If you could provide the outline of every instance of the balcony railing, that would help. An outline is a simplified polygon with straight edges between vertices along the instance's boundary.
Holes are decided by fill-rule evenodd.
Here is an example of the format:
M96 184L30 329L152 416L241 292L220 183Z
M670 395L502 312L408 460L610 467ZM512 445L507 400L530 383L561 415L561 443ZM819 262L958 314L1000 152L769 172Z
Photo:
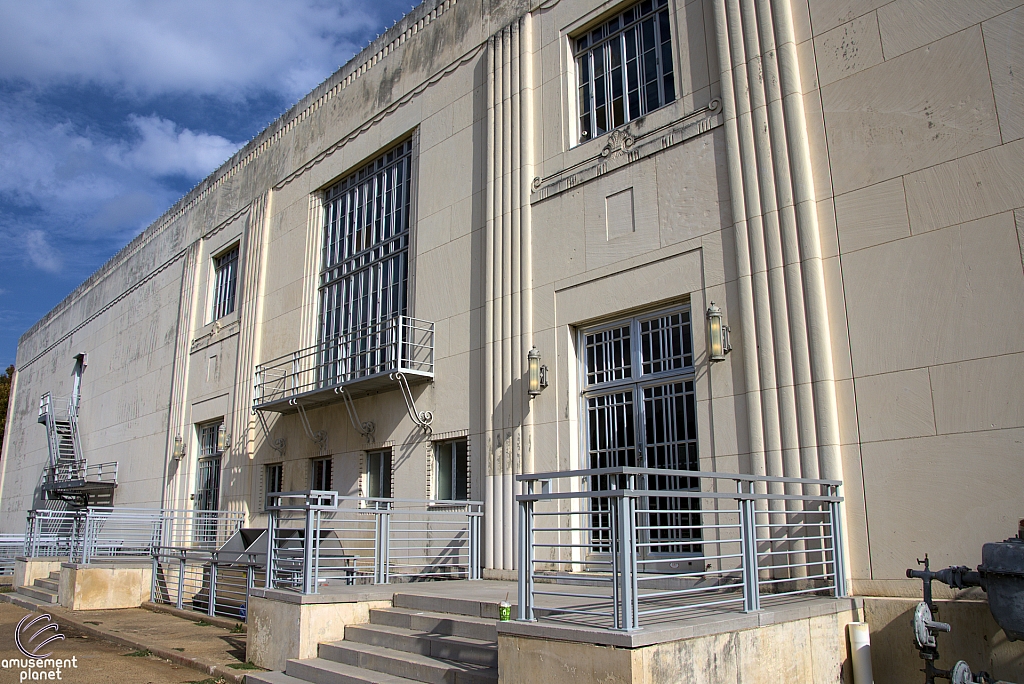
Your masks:
M295 398L327 399L335 388L344 387L354 396L378 390L389 382L388 375L402 372L411 382L418 378L432 378L434 367L434 323L405 316L398 316L347 334L337 336L317 344L271 360L255 367L254 408L276 411Z
M846 595L838 481L620 467L518 476L525 489L519 497L519 620L542 619L629 631L656 622L721 611L759 611L762 601L785 600L796 595ZM684 491L657 489L652 485L677 476L700 486Z
M80 463L70 463L47 467L45 472L44 489L51 490L69 486L86 487L90 485L105 486L117 486L118 462L112 462L96 464L90 464L86 461Z
M316 593L322 584L385 584L394 582L454 579L481 579L480 532L482 502L341 497L334 491L312 491L269 494L267 500L270 534L267 587L298 591L304 594Z

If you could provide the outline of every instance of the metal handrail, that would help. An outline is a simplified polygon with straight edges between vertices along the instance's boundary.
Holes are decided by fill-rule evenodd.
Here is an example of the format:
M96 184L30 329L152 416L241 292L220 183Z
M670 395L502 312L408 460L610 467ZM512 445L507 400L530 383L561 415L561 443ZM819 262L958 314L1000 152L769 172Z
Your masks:
M398 372L409 372L432 375L434 368L434 323L406 316L398 316L320 341L316 344L264 362L255 368L253 406L291 398L308 392L342 386L356 380Z
M619 467L518 475L525 492L516 496L519 507L519 620L553 617L632 632L647 622L709 610L741 609L746 612L759 611L762 598L827 593L837 597L846 596L844 545L842 534L840 481L633 467ZM659 489L648 486L650 478L675 478L677 489Z
M396 576L432 579L456 578L481 579L480 524L483 503L478 501L445 502L445 507L437 507L435 500L339 496L337 492L313 490L267 494L267 510L270 519L266 587L297 590L304 594L316 593L323 582L335 580L348 584L362 583L387 584Z
M150 558L154 549L165 544L200 549L211 550L224 543L244 522L244 513L237 511L202 511L191 509L159 509L116 507L89 507L72 511L41 510L29 511L25 539L25 555L30 556L48 556L67 557L73 562L87 563L116 558Z
M53 484L78 480L90 483L117 484L119 462L110 462L95 464L89 464L87 460L79 463L50 466L46 468L46 484Z

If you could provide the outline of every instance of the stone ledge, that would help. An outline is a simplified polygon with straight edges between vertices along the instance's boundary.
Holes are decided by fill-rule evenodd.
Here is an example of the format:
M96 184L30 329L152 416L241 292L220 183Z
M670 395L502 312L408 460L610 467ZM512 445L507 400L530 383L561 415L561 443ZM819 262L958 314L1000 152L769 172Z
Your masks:
M515 636L626 648L630 649L693 638L737 631L849 611L863 612L863 598L854 597L844 599L824 598L801 599L780 605L767 607L755 613L721 613L678 620L670 623L650 625L634 632L629 632L576 625L565 625L549 622L529 622L521 621L497 622L498 636Z
M304 595L299 593L286 590L259 588L250 589L250 596L278 602L301 605L358 603L373 601L391 601L398 585L368 585L366 586L329 586L321 589L321 593Z

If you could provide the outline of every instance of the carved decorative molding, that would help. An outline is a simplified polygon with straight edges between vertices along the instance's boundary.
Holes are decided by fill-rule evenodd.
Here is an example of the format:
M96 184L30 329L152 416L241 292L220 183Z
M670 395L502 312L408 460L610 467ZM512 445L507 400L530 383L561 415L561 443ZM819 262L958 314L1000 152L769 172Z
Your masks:
M724 121L720 101L715 98L709 105L667 125L635 136L629 125L615 130L608 134L605 145L600 153L566 169L545 178L535 178L532 184L531 204L547 199L604 174L700 135L722 125Z

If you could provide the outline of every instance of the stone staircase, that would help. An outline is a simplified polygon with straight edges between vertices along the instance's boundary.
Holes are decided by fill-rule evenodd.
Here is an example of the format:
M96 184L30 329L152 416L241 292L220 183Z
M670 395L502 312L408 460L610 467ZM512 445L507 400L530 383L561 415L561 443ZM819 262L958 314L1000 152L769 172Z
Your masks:
M247 675L246 684L410 684L415 683L446 684L496 684L498 677L496 606L477 601L395 593L392 608L370 610L370 623L346 627L344 641L320 644L318 658L289 660L284 673L272 672Z
M33 586L21 586L16 588L16 593L26 596L43 603L56 604L58 601L58 594L60 575L59 571L52 571L46 579L41 578L34 580Z

